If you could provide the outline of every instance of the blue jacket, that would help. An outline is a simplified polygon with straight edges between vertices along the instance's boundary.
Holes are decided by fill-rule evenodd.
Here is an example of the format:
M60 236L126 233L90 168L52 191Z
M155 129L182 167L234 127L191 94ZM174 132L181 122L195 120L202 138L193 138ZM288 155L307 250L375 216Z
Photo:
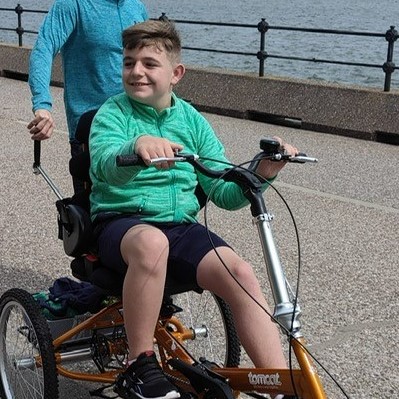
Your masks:
M32 105L34 113L37 109L52 109L52 99L49 87L51 78L52 62L57 53L61 52L63 64L64 82L64 100L70 140L73 141L78 120L83 113L89 110L99 108L106 99L123 91L121 75L122 71L122 30L134 24L149 19L144 5L138 0L55 0L40 29L38 37L31 54L30 63L29 79L32 95Z

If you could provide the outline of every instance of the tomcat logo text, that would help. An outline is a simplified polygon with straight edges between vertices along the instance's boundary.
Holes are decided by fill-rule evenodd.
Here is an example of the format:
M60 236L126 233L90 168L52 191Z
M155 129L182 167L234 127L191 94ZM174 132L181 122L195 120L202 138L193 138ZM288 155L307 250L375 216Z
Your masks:
M248 378L251 385L265 385L269 386L274 385L280 386L282 384L280 380L280 376L278 373L274 374L253 374L251 371L248 375Z

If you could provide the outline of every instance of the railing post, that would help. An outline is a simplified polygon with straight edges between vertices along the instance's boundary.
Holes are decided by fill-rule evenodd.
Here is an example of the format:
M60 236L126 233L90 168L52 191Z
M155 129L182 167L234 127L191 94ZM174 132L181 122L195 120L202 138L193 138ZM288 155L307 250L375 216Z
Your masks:
M265 50L265 35L269 28L269 24L265 21L265 18L262 18L260 22L259 22L257 26L258 30L260 33L260 49L257 54L257 58L259 59L259 76L262 77L264 76L264 64L267 57L268 56L266 51Z
M391 76L395 69L395 63L393 62L394 42L398 39L399 35L397 31L394 26L390 26L390 29L385 33L385 38L388 42L387 60L383 65L383 71L385 72L385 76L384 91L390 91L391 80Z
M159 18L160 21L168 22L169 20L167 16L166 17L166 13L162 12L161 16Z
M22 47L23 45L23 41L22 36L23 38L24 29L22 26L22 19L23 7L18 3L16 9L15 7L15 11L17 14L18 21L18 25L16 29L16 33L18 34L19 47Z

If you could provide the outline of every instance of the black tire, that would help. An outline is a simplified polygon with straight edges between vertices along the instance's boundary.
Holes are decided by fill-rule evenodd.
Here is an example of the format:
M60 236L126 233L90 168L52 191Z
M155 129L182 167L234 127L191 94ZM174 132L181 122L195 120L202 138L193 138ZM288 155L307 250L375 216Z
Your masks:
M10 289L1 296L0 303L0 396L4 399L20 399L24 398L37 399L55 399L59 397L57 373L52 339L47 322L38 305L31 294L21 289ZM34 359L40 356L42 366L36 363Z
M182 308L182 312L176 314L176 317L184 323L184 325L198 331L197 337L193 340L184 341L184 345L193 357L197 360L203 358L224 367L237 367L240 362L241 347L234 323L233 316L229 306L222 299L211 293L206 291L199 295L192 291L186 293L180 294L173 297L173 303Z

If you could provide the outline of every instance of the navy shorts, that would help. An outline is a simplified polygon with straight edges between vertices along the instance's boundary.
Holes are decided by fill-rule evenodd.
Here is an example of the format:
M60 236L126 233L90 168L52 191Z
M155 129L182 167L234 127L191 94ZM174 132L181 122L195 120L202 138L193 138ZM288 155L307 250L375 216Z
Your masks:
M189 224L173 223L150 223L143 221L135 215L131 216L118 217L106 223L102 228L98 238L98 254L102 264L122 275L126 274L127 266L122 257L120 250L120 246L122 238L131 227L140 224L149 224L160 229L165 234L169 241L168 273L172 274L173 277L179 281L190 284L196 284L196 271L198 265L205 255L216 247L226 246L230 247L224 240L214 233L206 229L202 224L196 223Z

